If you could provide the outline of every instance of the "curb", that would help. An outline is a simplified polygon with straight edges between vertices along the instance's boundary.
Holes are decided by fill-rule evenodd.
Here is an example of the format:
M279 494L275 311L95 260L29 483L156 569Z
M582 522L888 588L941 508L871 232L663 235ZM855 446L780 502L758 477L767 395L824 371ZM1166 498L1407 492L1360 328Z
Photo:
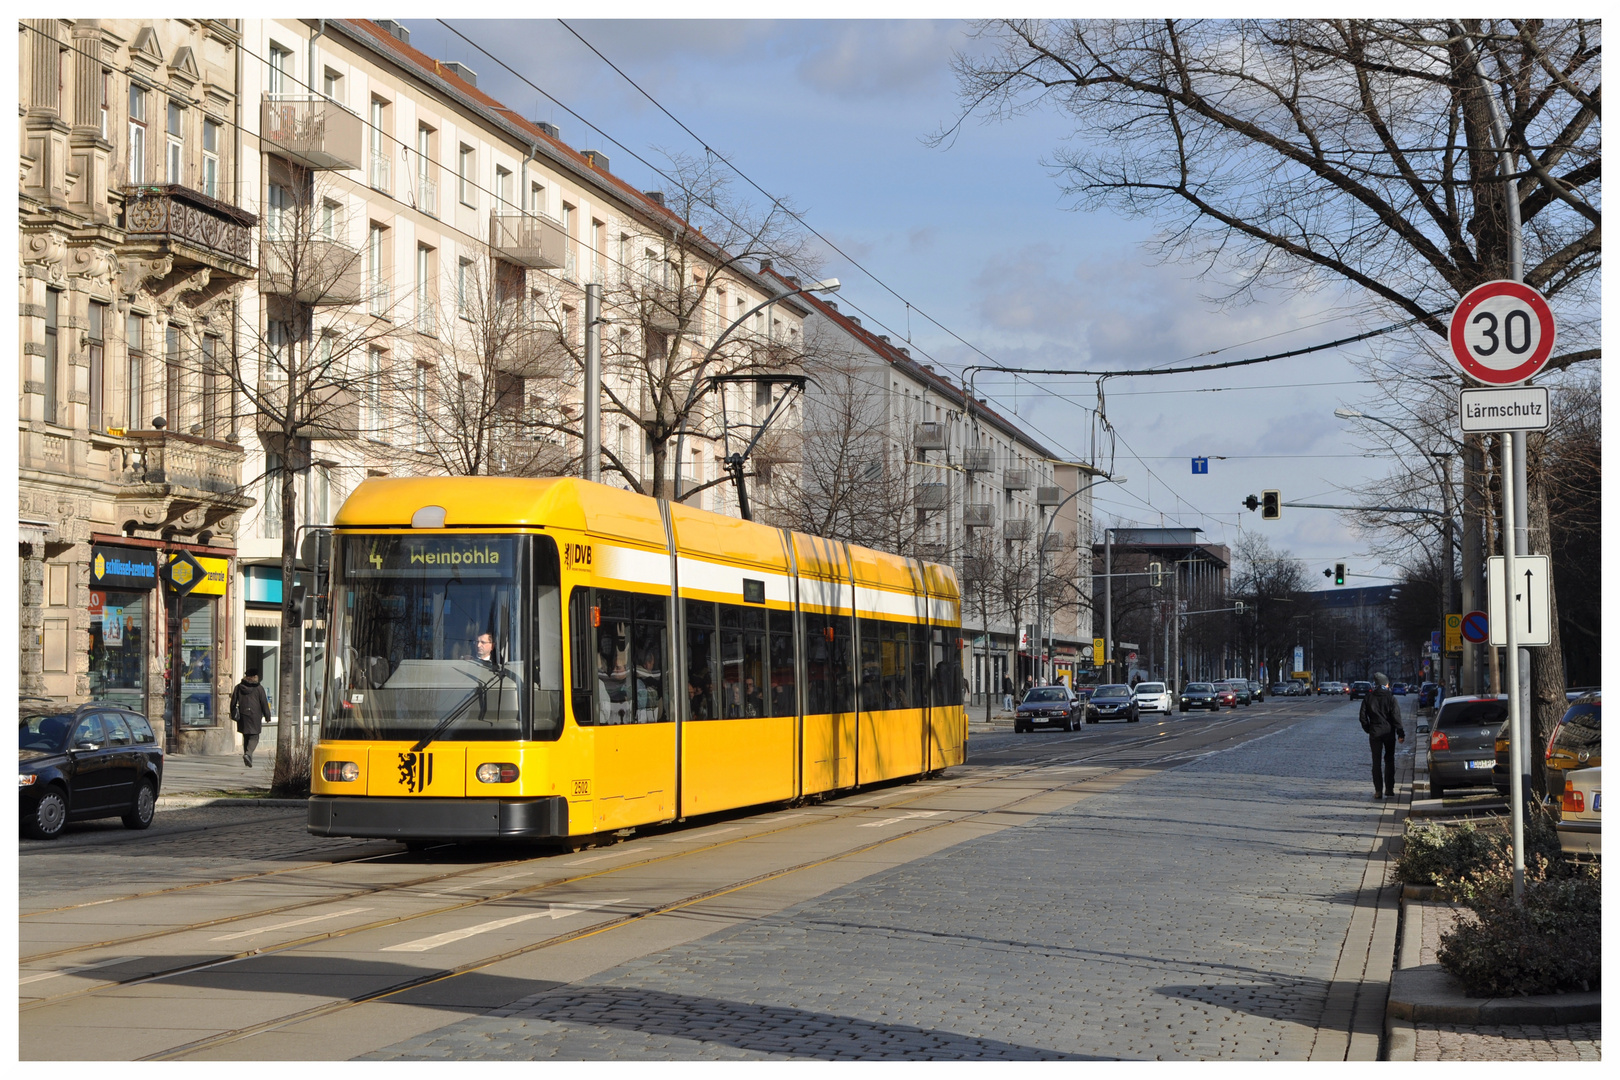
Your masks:
M1402 899L1402 941L1398 966L1392 975L1386 1015L1389 1060L1412 1060L1408 1057L1397 1057L1397 1049L1408 1039L1415 1038L1414 1024L1419 1022L1482 1026L1505 1025L1557 1025L1600 1021L1601 1017L1601 991L1592 992L1497 998L1466 997L1457 981L1438 964L1420 964L1424 902L1417 899Z
M205 807L241 807L245 806L283 808L303 808L307 806L307 799L229 796L223 797L193 796L162 796L156 802L156 810L166 810Z

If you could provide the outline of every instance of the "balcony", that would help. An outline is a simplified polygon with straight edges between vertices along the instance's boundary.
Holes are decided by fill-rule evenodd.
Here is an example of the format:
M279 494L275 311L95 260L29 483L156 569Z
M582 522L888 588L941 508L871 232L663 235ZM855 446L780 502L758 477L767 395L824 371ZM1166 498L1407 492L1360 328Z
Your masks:
M1014 491L1028 490L1031 485L1031 479L1030 470L1026 468L1009 468L1004 471L1003 480L1003 486L1005 490Z
M1033 531L1032 522L1026 518L1010 518L1003 521L1003 540L1020 541L1030 539Z
M916 507L920 510L944 510L948 504L948 485L944 483L917 483L915 487L915 497Z
M211 275L230 280L214 283L221 286L245 279L253 274L252 233L258 221L257 216L177 184L125 188L124 227L127 235L124 250L134 257L172 258L175 272L188 275L207 268Z
M1038 506L1047 507L1059 505L1064 497L1061 489L1055 486L1036 486L1036 502Z
M387 318L391 316L391 290L388 282L374 282L369 288L367 292L369 300L369 313L374 316Z
M361 117L324 97L291 97L265 94L261 106L261 145L266 152L278 154L306 167L318 170L339 170L354 169L360 166L363 143Z
M1069 549L1071 545L1069 535L1055 530L1046 534L1041 546L1043 551L1050 552L1061 552Z
M391 174L391 160L379 150L374 149L367 174L368 178L367 182L369 187L387 195L391 190L390 182Z
M436 302L430 298L419 303L415 319L415 329L420 334L437 337L438 332L438 324Z
M568 238L560 222L545 216L527 213L494 211L490 215L489 238L490 246L498 256L534 269L560 269L569 261L567 256Z
M947 446L947 435L945 423L937 422L921 422L914 425L913 447L918 450L944 450Z
M364 296L359 252L337 241L321 237L298 239L290 237L267 237L261 245L260 288L264 293L289 297L301 303L316 305L355 304Z
M963 468L969 472L989 472L993 467L993 451L986 449L964 449L963 454Z
M988 503L966 504L964 508L963 524L969 528L989 528L993 523L993 506Z
M357 436L360 426L360 396L352 386L339 387L325 387L309 391L300 390L300 399L292 404L293 413L306 422L298 426L297 435L301 438L326 439L351 439ZM262 434L283 435L280 421L287 411L285 382L280 380L262 380L258 386L258 395L264 406L256 411L258 431Z
M942 542L934 541L920 541L915 544L915 554L917 558L930 562L943 562L948 554L948 545Z
M218 528L230 519L253 504L254 500L241 494L243 449L230 443L160 430L134 430L125 435L122 473L115 494L117 520L135 522L138 528L156 531L173 528L190 534Z

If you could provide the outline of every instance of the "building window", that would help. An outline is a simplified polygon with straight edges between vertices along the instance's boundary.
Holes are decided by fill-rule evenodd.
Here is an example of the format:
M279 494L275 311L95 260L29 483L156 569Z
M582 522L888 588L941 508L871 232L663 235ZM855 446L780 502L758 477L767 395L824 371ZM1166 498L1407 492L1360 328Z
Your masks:
M618 241L618 250L617 257L620 285L625 284L629 282L632 270L631 237L627 234L621 234Z
M370 129L369 134L371 165L369 180L369 186L377 190L385 192L389 190L389 159L385 141L386 121L386 103L374 97L370 103Z
M279 454L267 452L265 458L265 470L263 478L263 492L261 522L263 538L279 538L281 534L282 515L281 490L281 476L282 460Z
M165 182L169 184L183 184L183 134L184 108L176 102L170 101L167 107L165 169Z
M528 212L535 214L541 214L545 212L545 190L542 184L530 181Z
M383 350L377 347L370 347L367 351L365 382L363 391L366 416L365 426L368 437L383 442L382 390L383 368Z
M456 297L457 314L464 319L471 319L471 291L473 287L472 261L462 257L457 264Z
M428 370L425 364L416 364L414 370L412 392L412 407L415 423L415 445L418 450L427 449L427 384Z
M203 435L211 440L218 437L220 375L218 364L218 338L209 334L203 337L201 344L202 380Z
M292 52L271 41L270 49L269 92L273 95L286 95L289 91L292 72Z
M126 324L127 350L126 409L128 430L140 430L144 419L143 400L144 387L143 381L145 358L145 316L130 314Z
M419 332L431 335L436 333L436 325L434 299L432 295L432 261L433 249L426 245L419 245L416 252L415 289L417 316L417 328Z
M89 376L89 412L88 425L91 430L105 430L105 322L108 304L92 300L88 306L87 340Z
M165 353L164 378L166 423L170 431L182 431L180 412L181 408L181 356L180 329L170 322L165 328Z
M340 241L342 232L341 221L342 205L332 200L323 200L318 226L320 236L324 239L335 242Z
M59 311L60 291L47 288L45 308L45 349L43 378L44 388L44 419L49 423L55 424L60 422L58 411L60 405L58 384L59 376Z
M132 82L130 86L128 167L130 185L139 185L145 181L145 160L147 105L148 90Z
M458 199L464 205L475 208L477 204L474 184L475 178L475 166L474 151L470 146L460 145L458 155Z
M432 157L431 137L432 129L423 123L418 125L416 145L417 167L418 207L422 212L437 217L436 192L436 185L431 177L430 164Z
M590 244L591 276L592 283L599 284L604 284L603 267L603 255L605 223L599 220L593 219L591 223Z
M385 251L384 238L385 228L373 222L369 228L367 248L367 271L370 294L371 310L372 315L385 315L388 309L389 299L384 260Z
M110 138L109 122L112 75L110 71L103 70L101 74L100 109L100 134L102 139L106 140Z
M203 125L203 159L202 192L212 198L219 198L219 163L218 150L220 123L210 119L205 119Z
M344 101L342 74L329 67L324 69L322 89L323 95L330 101L340 104Z
M559 334L563 344L572 344L573 338L574 308L564 305L560 308L559 319Z
M561 205L561 222L565 238L565 277L570 280L577 280L577 265L574 238L574 225L575 207L565 202Z
M266 234L272 240L286 239L284 231L289 222L288 212L291 202L291 193L287 188L275 183L269 183L267 193L265 222Z
M497 202L497 211L504 212L511 210L511 193L512 173L507 169L497 166L495 173L495 195Z

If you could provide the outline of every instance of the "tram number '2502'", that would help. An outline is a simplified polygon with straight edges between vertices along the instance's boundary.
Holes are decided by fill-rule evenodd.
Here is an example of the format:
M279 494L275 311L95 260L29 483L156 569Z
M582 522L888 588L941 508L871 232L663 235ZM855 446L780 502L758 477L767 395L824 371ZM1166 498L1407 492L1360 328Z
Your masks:
M575 568L588 567L592 566L592 545L588 544L569 543L562 546L562 553L565 566L571 569Z
M1501 339L1497 338L1498 318L1492 311L1479 311L1469 321L1472 326L1485 325L1470 336L1482 336L1490 343L1487 348L1471 342L1469 348L1478 356L1489 356L1495 354L1500 346L1505 346L1507 351L1515 355L1522 355L1530 350L1534 343L1533 324L1529 313L1522 309L1516 309L1508 312L1501 322ZM1521 324L1515 337L1515 324L1516 319Z

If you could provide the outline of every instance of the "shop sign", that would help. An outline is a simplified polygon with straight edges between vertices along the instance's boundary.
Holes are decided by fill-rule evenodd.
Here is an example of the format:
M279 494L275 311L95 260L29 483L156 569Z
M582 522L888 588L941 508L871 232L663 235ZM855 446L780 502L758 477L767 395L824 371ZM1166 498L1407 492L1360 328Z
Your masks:
M157 565L156 552L151 549L122 547L107 545L93 545L90 564L92 588L100 589L149 590L157 584Z
M225 595L227 587L229 564L229 559L192 556L191 561L195 562L200 569L189 592L190 595ZM185 570L177 564L178 556L171 555L169 559L171 575L185 574Z

